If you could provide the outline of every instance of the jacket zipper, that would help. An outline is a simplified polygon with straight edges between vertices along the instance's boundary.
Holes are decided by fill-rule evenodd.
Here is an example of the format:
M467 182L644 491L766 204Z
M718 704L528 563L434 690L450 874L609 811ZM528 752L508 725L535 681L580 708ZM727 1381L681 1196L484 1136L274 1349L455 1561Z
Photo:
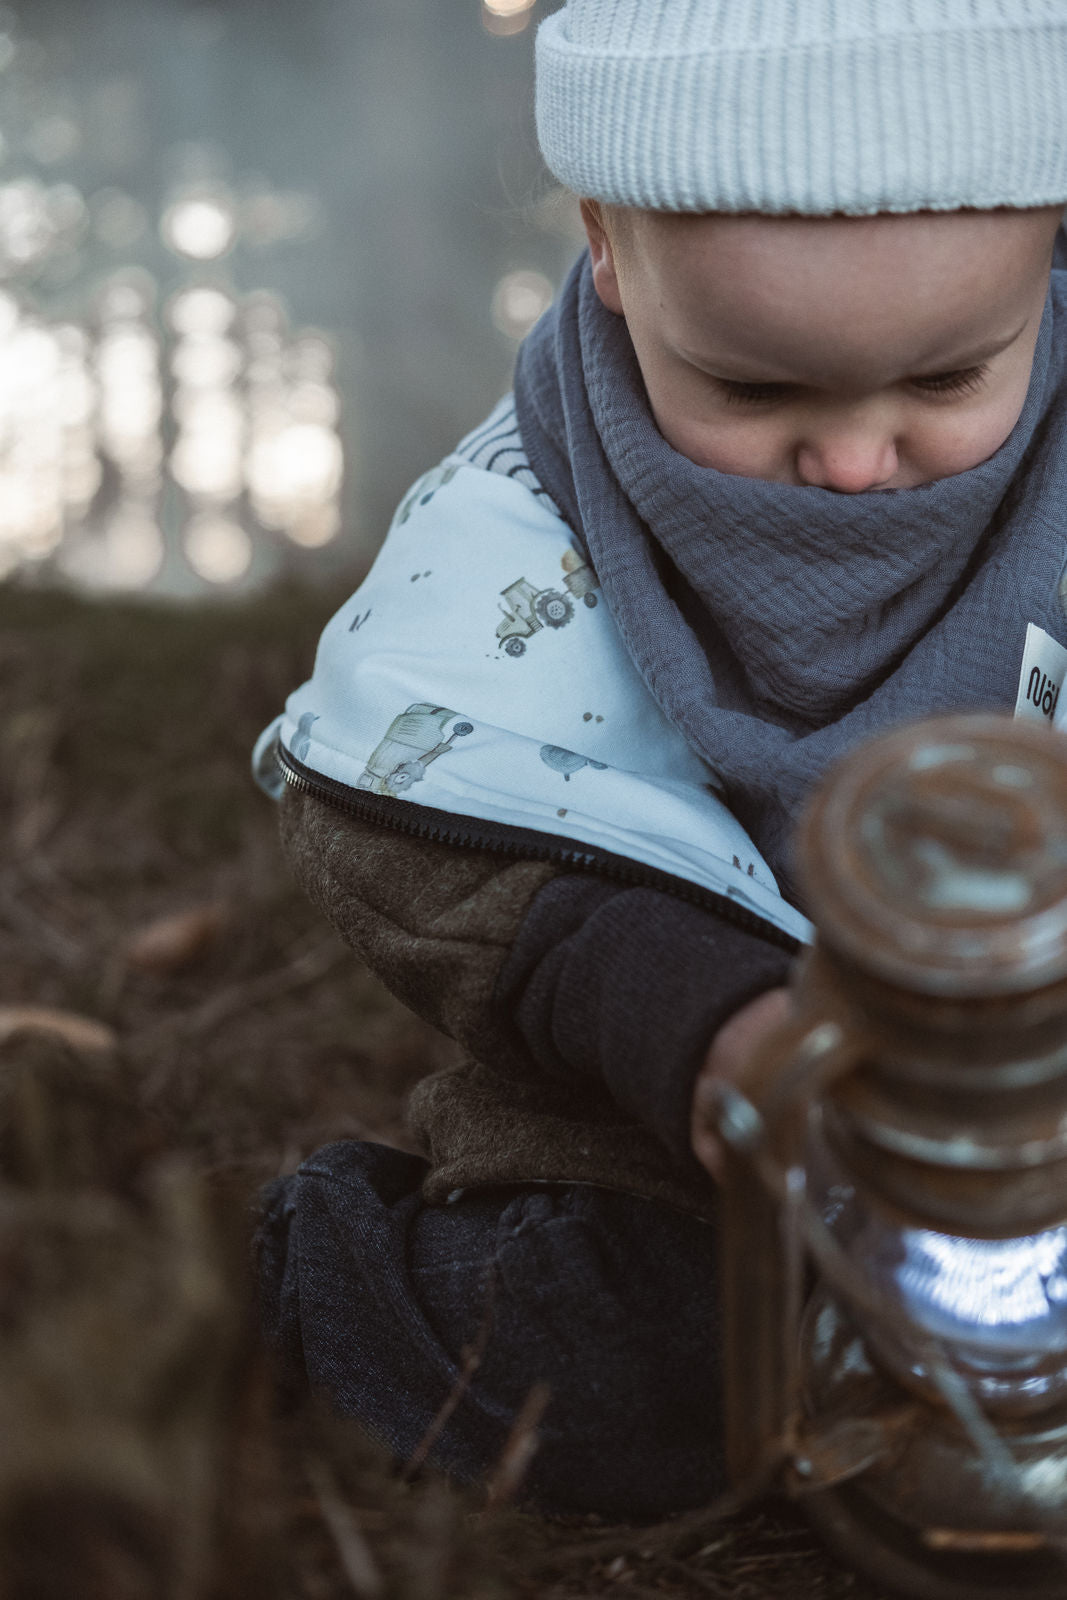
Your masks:
M794 955L801 947L800 942L773 923L727 897L662 870L607 851L563 842L554 836L508 824L486 822L463 815L437 812L413 802L356 789L308 769L279 743L275 756L286 785L299 793L310 795L346 812L416 838L462 848L487 849L517 858L553 863L569 869L592 873L626 885L654 888L712 912L741 929Z

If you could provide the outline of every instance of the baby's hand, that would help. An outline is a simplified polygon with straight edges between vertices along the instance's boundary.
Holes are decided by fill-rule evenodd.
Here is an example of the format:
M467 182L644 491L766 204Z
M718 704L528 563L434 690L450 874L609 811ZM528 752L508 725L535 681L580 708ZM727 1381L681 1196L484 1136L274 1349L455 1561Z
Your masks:
M725 1081L744 1091L746 1071L758 1048L791 1017L792 1012L791 997L788 989L778 988L764 993L740 1009L721 1027L713 1040L696 1081L692 1108L691 1131L692 1148L697 1158L714 1177L721 1178L723 1162L722 1142L713 1127L716 1107L716 1085Z

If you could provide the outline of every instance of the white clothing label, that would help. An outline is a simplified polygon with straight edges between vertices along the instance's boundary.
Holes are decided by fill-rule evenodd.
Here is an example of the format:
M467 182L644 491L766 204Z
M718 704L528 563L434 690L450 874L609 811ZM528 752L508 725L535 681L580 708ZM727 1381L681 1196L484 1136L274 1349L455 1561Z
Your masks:
M1027 627L1014 716L1054 722L1062 684L1067 673L1067 650L1042 629L1031 623Z

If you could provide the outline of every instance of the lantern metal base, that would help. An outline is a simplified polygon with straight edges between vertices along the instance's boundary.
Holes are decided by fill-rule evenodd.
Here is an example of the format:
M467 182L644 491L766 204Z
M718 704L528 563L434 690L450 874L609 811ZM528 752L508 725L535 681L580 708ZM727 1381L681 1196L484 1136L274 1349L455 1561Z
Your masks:
M930 1548L913 1529L889 1517L853 1483L804 1495L801 1504L813 1527L836 1557L885 1588L913 1600L1064 1600L1067 1595L1067 1559L1047 1548L1030 1552L954 1551Z
M841 1559L892 1591L919 1600L1067 1600L1067 1409L1061 1404L1028 1417L989 1420L1020 1475L1018 1488L991 1473L962 1427L946 1408L907 1390L875 1362L862 1335L823 1287L810 1298L801 1330L801 1363L807 1379L800 1449L794 1459L792 1490L818 1532Z

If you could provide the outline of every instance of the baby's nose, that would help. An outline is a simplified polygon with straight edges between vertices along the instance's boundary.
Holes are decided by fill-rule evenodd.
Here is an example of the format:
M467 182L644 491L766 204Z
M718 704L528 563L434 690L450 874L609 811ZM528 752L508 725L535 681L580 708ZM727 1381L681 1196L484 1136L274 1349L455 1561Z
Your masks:
M803 442L797 450L796 465L799 479L802 484L843 493L857 493L879 489L888 484L897 471L898 457L895 441L891 436L878 433L862 435L832 434L825 438Z

